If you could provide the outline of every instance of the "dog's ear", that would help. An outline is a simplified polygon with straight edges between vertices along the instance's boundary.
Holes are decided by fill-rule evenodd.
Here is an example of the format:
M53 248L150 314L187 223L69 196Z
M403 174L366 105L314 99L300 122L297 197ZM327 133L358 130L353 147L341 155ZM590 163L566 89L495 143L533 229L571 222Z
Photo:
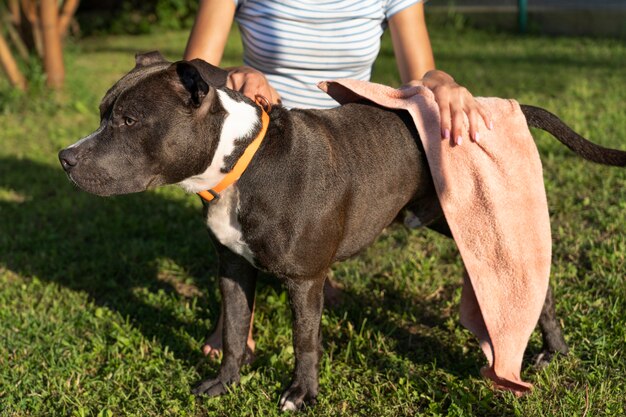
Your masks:
M156 63L167 62L167 60L163 57L159 51L152 51L145 53L139 54L139 53L135 55L136 68L151 65Z
M169 71L173 71L176 82L183 87L185 95L189 98L189 102L193 107L197 108L201 107L206 100L211 100L208 104L210 105L215 94L215 89L206 81L197 67L192 62L184 61L179 61L170 66Z
M198 71L206 82L213 87L222 88L226 86L228 75L228 71L221 68L215 66L201 59L194 59L189 61Z

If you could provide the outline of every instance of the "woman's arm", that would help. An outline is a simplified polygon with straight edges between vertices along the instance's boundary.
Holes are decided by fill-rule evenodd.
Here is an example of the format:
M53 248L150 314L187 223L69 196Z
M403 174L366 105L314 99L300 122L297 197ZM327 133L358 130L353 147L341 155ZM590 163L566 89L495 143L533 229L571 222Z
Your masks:
M235 12L235 4L233 0L201 0L194 24L189 38L184 55L184 60L190 60L199 58L215 66L219 66L234 18Z
M184 55L184 60L191 60L197 58L203 59L213 65L219 66L234 18L236 8L233 0L201 0L199 8L187 45ZM250 67L240 66L229 68L229 76L227 80L227 87L241 92L253 100L258 93L268 99L272 103L277 103L281 101L279 95L262 73Z
M441 121L441 134L443 138L449 139L453 136L455 143L460 144L462 135L463 123L463 113L468 116L470 127L470 139L479 142L479 134L480 120L482 119L487 127L491 128L490 117L480 104L476 101L466 88L458 85L451 76L442 71L436 70L430 41L425 20L423 3L419 2L393 15L389 21L390 32L399 71L402 82L410 85L412 81L419 80L434 93L436 102L439 106Z
M389 28L392 39L396 61L402 83L408 83L413 80L420 80L427 72L435 69L435 63L425 20L423 3L419 2L393 15L389 22Z

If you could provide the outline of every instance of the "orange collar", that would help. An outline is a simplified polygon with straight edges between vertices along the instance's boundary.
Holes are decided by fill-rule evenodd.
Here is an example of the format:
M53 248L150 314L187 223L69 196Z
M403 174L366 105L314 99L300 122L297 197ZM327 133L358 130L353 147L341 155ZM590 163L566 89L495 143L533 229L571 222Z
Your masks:
M268 113L271 109L269 102L265 97L258 95L255 98L256 103L261 107L261 117L262 127L256 138L250 143L231 171L227 173L225 177L215 186L209 190L201 191L197 193L203 200L210 202L220 197L219 193L237 181L246 169L254 156L265 136L270 121Z

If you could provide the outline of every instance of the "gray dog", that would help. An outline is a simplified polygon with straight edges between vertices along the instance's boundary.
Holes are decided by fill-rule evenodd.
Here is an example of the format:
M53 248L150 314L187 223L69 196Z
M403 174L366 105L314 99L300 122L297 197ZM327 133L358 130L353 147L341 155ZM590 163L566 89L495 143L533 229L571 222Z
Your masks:
M316 401L321 347L320 321L323 302L323 285L332 263L353 256L370 244L405 208L414 212L422 224L450 236L435 191L423 149L412 121L406 112L384 109L368 103L354 103L328 110L288 110L276 105L269 112L269 124L262 123L263 109L242 95L225 87L227 72L200 60L169 63L158 52L137 56L137 66L111 88L100 104L101 124L97 131L58 153L62 165L71 180L87 192L103 196L138 192L165 184L178 184L189 192L200 193L221 182L264 132L264 139L242 177L205 205L206 223L220 258L219 282L224 308L223 359L217 377L203 380L192 392L213 396L223 394L228 386L238 382L244 357L258 269L279 277L287 285L293 316L293 329L296 364L291 383L280 398L281 410L294 410ZM601 148L574 133L556 117L542 109L522 105L529 124L549 131L584 158L610 165L626 165L626 152ZM555 316L550 290L539 322L544 342L544 354L568 351Z

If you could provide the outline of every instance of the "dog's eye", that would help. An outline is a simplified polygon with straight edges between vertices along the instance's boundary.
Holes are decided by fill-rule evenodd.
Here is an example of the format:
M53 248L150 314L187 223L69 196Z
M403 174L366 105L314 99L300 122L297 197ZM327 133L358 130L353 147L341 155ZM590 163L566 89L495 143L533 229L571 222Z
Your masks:
M133 126L136 122L137 121L129 117L125 117L124 120L124 124L127 126Z

